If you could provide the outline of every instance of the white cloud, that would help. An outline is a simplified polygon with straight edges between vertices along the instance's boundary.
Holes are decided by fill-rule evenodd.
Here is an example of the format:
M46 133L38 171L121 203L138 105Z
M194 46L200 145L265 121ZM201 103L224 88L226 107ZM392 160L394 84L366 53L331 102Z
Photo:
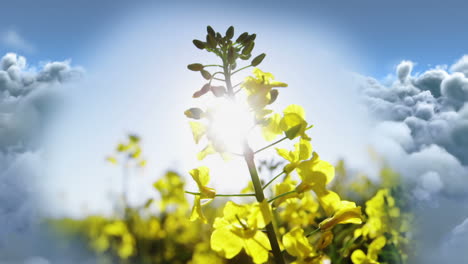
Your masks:
M411 74L411 72L413 68L413 62L409 61L402 61L397 67L397 75L401 83L404 83L406 80Z
M463 57L459 59L456 63L451 66L450 69L453 72L459 72L463 73L467 78L468 76L468 55L464 55Z
M1 35L0 39L3 45L7 46L9 48L28 53L32 53L35 52L35 47L20 35L17 31L11 29L6 31Z
M396 77L383 83L372 78L359 76L361 82L359 92L368 110L376 119L372 145L387 161L391 166L401 173L414 198L412 202L417 222L416 238L420 249L418 262L423 263L439 263L443 261L454 263L461 263L468 257L463 249L468 243L466 239L468 219L462 224L456 223L454 219L467 218L468 214L464 205L468 197L468 75L468 56L466 55L449 68L453 72L447 72L447 67L437 67L412 76L411 72L413 63L405 60L397 66Z
M56 107L57 92L66 83L80 77L83 73L81 68L71 66L69 61L48 63L42 68L38 70L28 67L25 58L13 53L8 53L0 59L0 227L0 262L6 260L10 263L21 263L25 255L38 250L37 242L46 239L40 226L38 214L39 198L37 194L37 184L43 176L42 170L43 164L39 148L41 139L45 132L49 117Z

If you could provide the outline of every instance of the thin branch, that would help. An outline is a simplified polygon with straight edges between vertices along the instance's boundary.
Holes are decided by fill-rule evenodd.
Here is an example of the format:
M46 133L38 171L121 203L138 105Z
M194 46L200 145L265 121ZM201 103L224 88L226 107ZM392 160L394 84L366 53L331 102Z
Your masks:
M224 66L215 64L212 64L208 65L202 65L205 67L219 67L224 68L222 67Z
M244 148L244 157L250 173L256 196L257 201L260 203L264 201L265 197L263 191L258 174L254 159L254 154L246 140ZM280 246L279 248L278 238L272 222L266 225L267 235L270 242L271 247L274 258L276 264L285 264L284 258L281 251Z
M272 143L254 152L254 154L256 154L266 149L279 143L285 140L286 139L288 138L286 137L283 138Z
M233 72L232 72L231 76L238 72L248 68L252 66L253 65L249 65L244 67L243 67Z
M245 194L217 194L214 196L219 197L238 197L251 196L255 196L255 194L253 193L247 193ZM198 192L185 191L185 193L195 195L202 195L200 194L202 193Z
M229 154L236 156L243 157L244 155L239 153L233 152L226 152Z
M283 170L282 172L277 175L274 177L267 183L262 187L263 191L265 189L273 182L279 177L285 173Z
M320 228L318 228L314 230L306 235L306 237L308 237L318 232L319 230L320 232Z
M294 190L292 191L288 191L290 192L283 193L267 201L270 202L268 203L272 202L277 199L285 196L291 194L296 193L296 191Z
M243 83L244 82L239 82L239 83L233 86L232 88L235 88Z

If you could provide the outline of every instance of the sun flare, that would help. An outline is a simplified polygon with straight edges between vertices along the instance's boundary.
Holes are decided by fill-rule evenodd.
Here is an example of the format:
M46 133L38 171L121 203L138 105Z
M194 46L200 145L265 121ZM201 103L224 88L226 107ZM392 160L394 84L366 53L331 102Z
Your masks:
M208 129L209 137L215 142L222 145L228 152L242 153L243 144L250 131L255 125L254 115L253 115L245 101L239 101L228 99L221 99L217 98L215 105L210 112L210 123Z

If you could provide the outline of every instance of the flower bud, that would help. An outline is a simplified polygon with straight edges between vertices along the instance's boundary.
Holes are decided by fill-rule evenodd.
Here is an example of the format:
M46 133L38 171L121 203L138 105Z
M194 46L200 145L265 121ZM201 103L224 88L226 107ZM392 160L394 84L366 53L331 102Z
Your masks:
M193 71L200 71L205 67L202 64L198 63L192 63L194 64L190 64L186 67L190 70Z

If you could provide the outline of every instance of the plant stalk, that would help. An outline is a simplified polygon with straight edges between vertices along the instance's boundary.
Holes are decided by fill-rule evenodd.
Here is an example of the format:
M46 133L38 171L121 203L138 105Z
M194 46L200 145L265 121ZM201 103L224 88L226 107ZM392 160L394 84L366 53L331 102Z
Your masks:
M256 198L258 202L262 202L265 198L260 180L258 174L254 159L254 154L251 148L250 148L246 142L244 152L244 157L248 167L254 187L255 193ZM266 227L267 235L269 239L276 264L285 264L285 262L278 242L276 233L272 221Z
M248 144L246 139L244 149L244 155L243 155L248 167L254 187L256 200L259 202L265 201L265 196L263 192L262 185L260 181L254 159L254 153ZM285 264L284 258L280 249L277 236L272 221L266 227L267 235L271 245L272 251L274 258L276 264ZM231 80L231 73L227 59L223 57L223 64L225 79L226 86L229 98L234 100L235 95L233 91ZM234 73L239 71L243 69L243 68L234 72Z

